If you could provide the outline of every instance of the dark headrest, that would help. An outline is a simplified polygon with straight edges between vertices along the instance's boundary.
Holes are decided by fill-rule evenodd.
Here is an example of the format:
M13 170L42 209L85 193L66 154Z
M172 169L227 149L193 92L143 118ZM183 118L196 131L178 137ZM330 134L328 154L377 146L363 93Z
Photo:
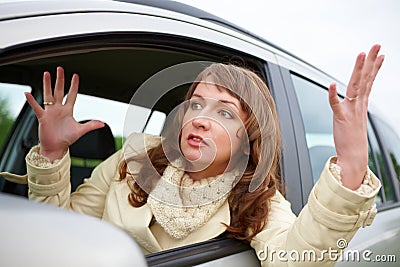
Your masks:
M83 136L70 146L70 153L71 157L75 157L89 159L98 159L102 160L105 159L111 155L116 151L115 146L115 141L111 129L105 122L105 126L102 128L94 130L88 133ZM84 123L89 120L86 120L79 123Z

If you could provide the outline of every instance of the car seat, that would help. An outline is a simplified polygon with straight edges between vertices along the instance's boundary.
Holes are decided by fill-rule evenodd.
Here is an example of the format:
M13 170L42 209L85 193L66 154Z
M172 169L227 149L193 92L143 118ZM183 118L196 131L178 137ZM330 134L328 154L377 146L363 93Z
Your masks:
M109 125L105 123L104 127L92 131L84 135L69 147L71 159L71 192L75 191L78 186L83 183L84 178L89 178L93 170L99 163L107 158L115 152L116 150L115 142L113 134ZM79 122L82 123L88 122L88 120Z

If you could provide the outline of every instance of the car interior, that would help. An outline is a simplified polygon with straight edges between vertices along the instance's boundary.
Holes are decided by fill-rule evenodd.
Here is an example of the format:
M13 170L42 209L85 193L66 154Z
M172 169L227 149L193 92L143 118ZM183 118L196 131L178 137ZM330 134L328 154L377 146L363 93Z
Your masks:
M109 125L106 122L104 127L92 131L88 133L83 136L70 146L70 157L73 159L81 159L84 163L80 165L74 164L71 165L71 192L74 192L79 185L83 183L84 178L89 178L94 168L94 164L90 164L90 160L95 160L102 161L112 155L116 150L115 142L113 134ZM80 123L86 123L87 121L80 121Z

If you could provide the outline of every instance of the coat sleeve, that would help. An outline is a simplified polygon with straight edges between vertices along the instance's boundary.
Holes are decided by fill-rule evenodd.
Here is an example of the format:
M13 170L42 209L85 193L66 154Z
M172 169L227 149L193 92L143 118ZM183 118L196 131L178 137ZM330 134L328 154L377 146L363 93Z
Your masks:
M108 191L112 182L119 179L119 175L118 168L121 161L126 155L132 156L140 153L144 153L148 148L155 146L160 143L160 138L156 136L134 133L125 140L123 148L98 165L93 171L90 178L84 180L84 183L78 187L76 191L71 194L70 177L70 172L71 160L68 152L59 160L52 164L39 157L32 161L32 152L39 147L33 147L26 157L27 171L27 175L17 175L9 173L1 173L6 179L16 183L27 184L29 189L28 193L29 199L50 204L72 210L85 214L100 218L102 217Z
M251 246L255 249L256 254L263 266L334 266L339 257L339 253L343 243L347 244L361 226L364 227L371 224L377 211L374 203L374 199L380 188L380 181L371 173L371 181L374 189L368 194L362 194L348 189L341 185L329 170L330 159L325 166L320 178L311 191L308 202L297 217L292 213L289 202L278 192L270 201L270 210L266 226L263 231L256 235L251 242Z
M119 151L98 165L93 171L90 178L84 180L83 184L79 186L75 192L71 194L70 177L70 170L71 160L67 152L62 159L49 167L39 167L27 160L28 185L29 189L28 195L31 200L42 202L69 209L85 214L100 218L102 217L106 197L112 180L118 177L118 164L121 159L121 151Z

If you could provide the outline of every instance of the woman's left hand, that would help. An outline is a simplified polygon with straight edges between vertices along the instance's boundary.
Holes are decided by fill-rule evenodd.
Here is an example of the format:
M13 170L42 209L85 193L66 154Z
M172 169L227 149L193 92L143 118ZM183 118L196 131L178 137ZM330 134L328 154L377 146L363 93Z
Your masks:
M331 84L329 88L329 100L333 113L333 127L335 146L337 154L337 163L341 168L341 175L343 185L348 188L354 190L360 187L366 172L368 163L367 115L368 107L368 100L374 80L381 66L384 59L383 55L378 56L380 45L374 45L366 57L365 53L360 53L357 58L346 92L346 96L344 100L340 101L337 95L336 84Z

